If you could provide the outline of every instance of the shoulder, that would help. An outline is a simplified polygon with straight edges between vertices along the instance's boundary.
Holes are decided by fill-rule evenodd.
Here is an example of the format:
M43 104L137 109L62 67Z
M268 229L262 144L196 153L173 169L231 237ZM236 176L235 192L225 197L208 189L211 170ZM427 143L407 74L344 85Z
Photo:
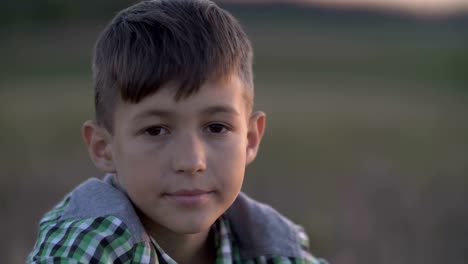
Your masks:
M118 211L106 210L97 211L103 207L103 200L98 201L100 197L85 191L89 189L96 191L103 191L95 187L100 184L89 180L72 192L61 202L45 215L40 222L38 238L34 247L28 258L27 263L127 263L131 262L142 263L149 263L151 255L150 243L144 239L137 239L131 227L133 223L127 224L128 212L124 214ZM83 211L80 207L89 207L89 211ZM124 208L129 210L132 208Z
M113 262L131 259L134 248L133 244L129 242L130 233L123 222L112 216L102 217L84 219L70 219L55 221L51 221L41 227L37 241L33 251L30 256L28 262L36 263L46 263L54 259L61 259L74 260L79 263L102 262Z
M274 260L274 263L310 263L316 264L323 263L327 263L322 260L314 258L309 250L309 240L307 235L302 227L294 223L270 206L256 201L246 195L241 193L229 210L225 214L231 228L233 237L238 245L240 254L242 259L247 259L264 258Z

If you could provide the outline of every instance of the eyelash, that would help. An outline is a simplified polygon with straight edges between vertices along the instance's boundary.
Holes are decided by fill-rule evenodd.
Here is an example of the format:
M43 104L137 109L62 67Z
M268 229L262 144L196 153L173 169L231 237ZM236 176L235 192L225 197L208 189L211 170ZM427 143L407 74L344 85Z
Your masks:
M150 136L154 137L155 136L162 136L166 135L170 133L169 129L166 128L162 126L150 126L152 127L145 128L143 131L144 134ZM158 134L156 135L152 135L150 131L155 132L151 130L155 130L153 129L158 129L159 131L163 130L167 131L162 135Z
M211 134L217 135L224 134L228 132L233 130L232 127L226 124L218 122L208 124L204 127L204 131L206 131ZM143 130L143 134L153 137L159 136L163 136L167 135L171 133L169 129L163 126L151 126L144 129ZM214 128L215 127L219 128L222 130L219 132L215 132L209 130ZM163 135L160 131L164 131ZM160 132L158 133L154 133L154 134L151 132ZM156 131L153 130L158 130Z
M218 126L224 131L222 132L211 132L209 133L216 134L224 134L230 131L232 131L232 127L229 126L223 123L215 122L217 123L212 123L208 124L205 128L208 130L211 128L209 127L213 128L214 126Z

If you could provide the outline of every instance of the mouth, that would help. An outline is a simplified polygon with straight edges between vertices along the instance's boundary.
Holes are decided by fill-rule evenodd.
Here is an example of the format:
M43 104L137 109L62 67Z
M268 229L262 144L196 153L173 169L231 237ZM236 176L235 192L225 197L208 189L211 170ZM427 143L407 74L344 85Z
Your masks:
M210 191L198 189L182 189L175 191L166 193L165 196L175 203L182 206L198 206L203 204L207 202L210 198L213 195L214 191Z

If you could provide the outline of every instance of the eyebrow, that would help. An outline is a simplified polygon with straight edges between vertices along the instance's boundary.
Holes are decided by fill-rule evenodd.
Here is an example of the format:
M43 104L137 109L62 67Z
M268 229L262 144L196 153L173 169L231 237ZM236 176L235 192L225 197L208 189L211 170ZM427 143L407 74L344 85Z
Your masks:
M235 109L229 106L225 106L222 105L218 106L211 106L204 109L203 109L202 113L205 114L212 114L223 113L235 115L240 115L240 113Z
M174 113L171 111L164 110L160 109L149 109L135 115L132 119L131 117L132 120L137 120L144 119L150 117L154 117L169 118L174 116Z
M135 120L143 119L149 117L150 117L172 118L176 115L175 112L169 110L157 109L149 109L147 110L142 112L135 115L132 119ZM218 105L214 106L212 106L202 109L201 113L205 115L211 115L221 113L229 114L234 115L240 115L240 114L237 110L230 106Z

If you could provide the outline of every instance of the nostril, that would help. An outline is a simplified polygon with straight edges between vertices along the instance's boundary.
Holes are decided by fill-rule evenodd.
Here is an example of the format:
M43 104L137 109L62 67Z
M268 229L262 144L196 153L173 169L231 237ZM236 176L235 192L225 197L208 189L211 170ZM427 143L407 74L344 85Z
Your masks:
M193 175L197 174L205 170L206 165L202 162L198 162L200 163L187 164L184 166L180 166L178 170L176 170L180 173L183 173Z

